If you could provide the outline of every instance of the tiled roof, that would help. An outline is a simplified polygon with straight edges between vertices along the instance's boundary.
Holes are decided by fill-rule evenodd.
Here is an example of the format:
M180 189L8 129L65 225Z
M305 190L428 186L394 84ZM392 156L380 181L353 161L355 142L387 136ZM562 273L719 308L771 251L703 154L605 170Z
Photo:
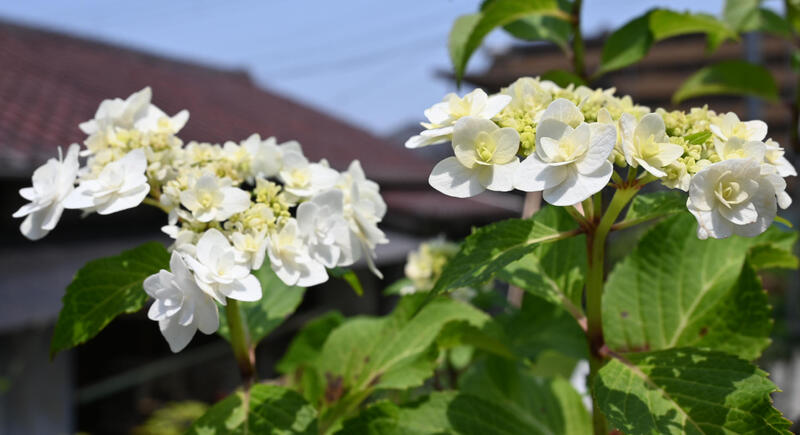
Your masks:
M55 154L56 146L82 141L84 136L77 127L79 123L92 117L100 101L112 97L124 97L148 85L153 88L154 103L170 114L185 108L191 112L190 121L180 134L182 139L215 142L244 139L252 133L277 137L278 141L299 140L310 159L328 158L334 168L344 169L351 160L360 159L368 175L385 184L424 184L431 165L418 156L337 119L257 87L245 73L225 70L163 58L123 48L56 33L0 22L0 170L6 176L29 176L31 169Z

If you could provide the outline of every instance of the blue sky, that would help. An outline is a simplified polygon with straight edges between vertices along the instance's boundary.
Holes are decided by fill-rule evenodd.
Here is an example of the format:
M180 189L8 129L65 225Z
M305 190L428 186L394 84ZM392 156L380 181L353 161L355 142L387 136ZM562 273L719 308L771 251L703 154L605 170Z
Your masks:
M91 37L154 53L227 68L245 69L264 87L316 107L378 134L385 134L421 119L423 110L454 89L454 85L436 76L436 72L450 69L446 46L450 25L457 16L477 10L480 0L405 0L401 1L361 0L318 1L280 0L263 1L159 0L116 1L102 0L26 0L0 2L0 18ZM585 34L592 34L621 24L652 7L668 4L673 9L721 13L723 0L674 0L669 2L624 0L586 0L583 15ZM469 66L469 70L479 70L487 65L487 53L506 47L511 40L501 31L495 31Z

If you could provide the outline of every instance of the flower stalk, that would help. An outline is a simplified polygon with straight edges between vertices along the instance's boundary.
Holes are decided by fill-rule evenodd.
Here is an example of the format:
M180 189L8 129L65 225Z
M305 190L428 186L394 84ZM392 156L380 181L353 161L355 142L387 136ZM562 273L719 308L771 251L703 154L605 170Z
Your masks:
M241 312L238 301L229 298L225 308L230 334L230 339L232 348L239 367L245 390L248 390L255 380L256 377L254 349L250 346L250 339L244 323L244 317Z

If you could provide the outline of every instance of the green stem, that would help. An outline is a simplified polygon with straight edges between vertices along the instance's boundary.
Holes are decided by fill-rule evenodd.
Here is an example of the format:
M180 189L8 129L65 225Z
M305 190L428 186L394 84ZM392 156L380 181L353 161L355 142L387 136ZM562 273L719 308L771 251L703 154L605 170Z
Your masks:
M616 191L608 207L596 227L592 228L587 234L588 268L586 283L587 336L590 344L590 372L588 382L591 387L596 373L604 365L604 358L601 351L604 345L602 326L602 297L604 282L604 261L606 240L612 226L624 208L640 189L636 187L630 187ZM599 408L596 400L593 400L593 426L595 435L604 435L608 433L606 420Z
M245 390L249 390L256 378L254 349L251 348L248 333L245 326L243 317L237 300L227 299L227 304L225 308L230 334L230 340L236 360L239 366Z
M575 74L585 80L587 79L584 60L585 52L585 47L581 29L581 20L582 0L574 0L571 13L573 35L572 48L572 56L573 70Z
M143 199L142 203L145 204L158 208L166 213L169 213L169 209L158 201L158 200L152 198L146 197L148 198Z

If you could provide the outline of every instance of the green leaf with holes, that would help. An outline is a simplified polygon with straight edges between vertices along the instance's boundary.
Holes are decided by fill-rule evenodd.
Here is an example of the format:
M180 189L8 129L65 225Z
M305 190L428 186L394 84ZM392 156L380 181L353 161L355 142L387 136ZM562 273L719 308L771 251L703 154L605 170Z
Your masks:
M162 269L169 269L169 255L164 246L156 242L150 242L115 256L91 261L78 271L63 298L63 306L56 324L50 350L51 358L60 351L74 347L85 342L95 336L116 317L121 314L136 312L143 307L148 298L142 286L144 279Z
M258 384L251 387L249 393L238 391L212 406L207 413L194 422L186 434L193 435L230 434L256 434L287 435L294 434L317 435L316 410L309 404L297 392L274 385Z
M300 287L286 285L274 272L271 268L268 261L265 261L261 268L253 273L261 283L263 296L259 301L251 302L239 302L247 326L252 346L256 345L272 331L284 322L286 318L294 312L302 301L305 289ZM226 339L230 341L229 330L225 310L220 310L220 326L218 333Z
M696 222L689 213L681 213L658 224L644 235L633 252L616 266L609 276L603 301L603 326L606 343L614 351L656 350L688 346L709 348L728 352L749 360L756 358L770 344L769 335L772 326L771 309L755 268L786 263L785 256L791 256L796 234L772 228L760 236L752 238L734 237L718 240L698 240L696 234ZM774 250L783 253L777 258Z
M620 359L613 359L600 370L593 383L595 399L609 422L609 426L630 435L647 434L689 434L694 435L732 433L773 434L792 434L789 430L790 423L772 405L770 394L778 390L767 378L766 373L746 361L725 353L691 348L674 349L625 355Z

